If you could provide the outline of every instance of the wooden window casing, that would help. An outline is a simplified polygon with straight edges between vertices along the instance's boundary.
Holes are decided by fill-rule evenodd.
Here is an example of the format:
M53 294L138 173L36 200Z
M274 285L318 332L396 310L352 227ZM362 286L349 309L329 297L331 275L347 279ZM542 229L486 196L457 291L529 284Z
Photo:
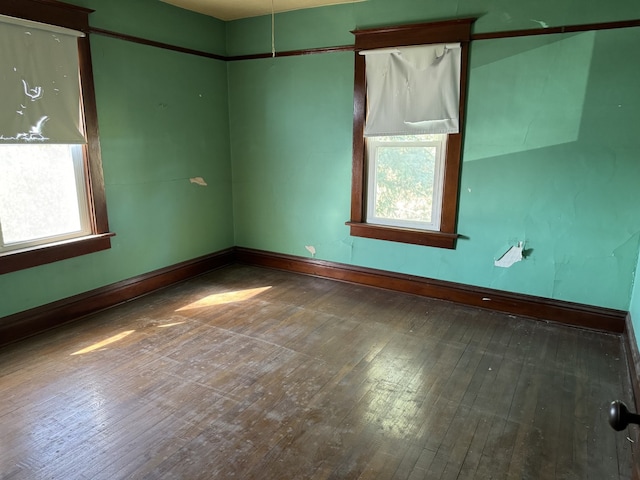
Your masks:
M376 239L453 249L458 237L456 230L461 163L462 141L464 126L464 108L466 100L469 45L471 38L471 27L476 18L467 18L445 21L360 30L352 32L355 36L355 58L353 148L351 210L350 231L351 235ZM379 225L366 222L366 199L367 165L365 147L364 129L366 112L366 82L365 59L359 52L365 50L393 47L459 42L462 48L461 65L460 106L460 133L448 135L443 186L441 219L439 231L435 231Z
M47 24L60 26L83 32L85 36L78 39L78 53L81 84L81 98L84 114L83 121L87 143L83 147L87 191L91 229L91 234L83 237L41 245L34 247L0 253L0 274L11 272L99 251L112 247L110 239L114 234L109 232L104 181L99 140L97 113L89 40L89 24L88 17L92 10L52 0L0 0L0 14Z

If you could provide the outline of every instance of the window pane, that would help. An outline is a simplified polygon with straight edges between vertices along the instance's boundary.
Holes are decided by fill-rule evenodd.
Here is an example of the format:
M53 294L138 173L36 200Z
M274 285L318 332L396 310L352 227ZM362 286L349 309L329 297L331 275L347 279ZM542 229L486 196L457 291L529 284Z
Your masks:
M81 148L68 145L41 145L0 145L0 226L5 245L18 242L29 242L44 238L83 232L83 220L86 216L86 202L84 198L84 191L78 191L82 183L76 180L82 177L82 162L74 162L73 148Z
M431 223L432 218L436 160L437 150L436 146L378 146L376 150L375 195L375 217L383 218Z

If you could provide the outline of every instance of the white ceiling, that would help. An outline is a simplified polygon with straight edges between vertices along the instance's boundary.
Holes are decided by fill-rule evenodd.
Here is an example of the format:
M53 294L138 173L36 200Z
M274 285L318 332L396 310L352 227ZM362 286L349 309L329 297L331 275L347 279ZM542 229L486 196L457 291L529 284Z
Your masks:
M271 14L272 10L272 4L275 13L308 8L339 4L354 3L365 0L161 0L161 1L186 9L205 14L226 21L263 15Z

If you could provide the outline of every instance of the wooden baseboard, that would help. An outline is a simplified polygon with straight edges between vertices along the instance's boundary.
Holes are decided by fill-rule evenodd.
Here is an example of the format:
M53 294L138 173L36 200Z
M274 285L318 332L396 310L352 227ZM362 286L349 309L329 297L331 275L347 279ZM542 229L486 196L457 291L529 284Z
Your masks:
M67 298L32 309L14 314L0 319L0 346L5 345L79 319L85 316L162 288L234 262L234 248L225 250L183 262Z
M235 247L174 265L9 316L0 319L0 346L5 345L79 319L85 316L217 268L237 262L293 272L435 298L497 311L607 332L623 333L625 329L626 312L477 287L356 266L243 248ZM636 393L636 398L640 398L640 393Z
M635 399L635 407L636 411L640 411L640 351L638 348L638 337L636 337L631 316L629 313L626 318L626 326L624 336L624 344L627 357L627 362L629 366L629 370L632 388Z
M624 335L624 344L629 370L631 385L634 398L635 412L640 412L640 352L638 348L638 344L634 329L631 315L629 313L626 318L626 327ZM634 442L632 447L635 460L633 475L634 480L640 480L640 427L630 428L630 434L631 438Z
M326 261L236 247L236 261L247 264L272 268L376 287L450 301L462 304L574 326L619 334L624 332L627 312L538 297L483 288L409 275Z

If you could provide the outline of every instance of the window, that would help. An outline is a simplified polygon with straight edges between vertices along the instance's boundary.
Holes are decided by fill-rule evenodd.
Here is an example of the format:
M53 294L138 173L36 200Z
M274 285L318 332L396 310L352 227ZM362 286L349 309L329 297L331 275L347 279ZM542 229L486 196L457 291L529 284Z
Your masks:
M441 197L443 174L443 168L446 149L446 134L430 135L380 136L367 138L367 153L368 169L367 221L375 224L438 231L440 223Z
M0 239L0 247L4 252L91 234L88 214L88 206L85 189L82 150L75 145L56 145L37 144L33 145L0 145Z
M89 45L86 35L90 10L54 1L33 0L0 0L0 274L110 248L110 236L107 220Z
M347 222L352 235L408 243L455 249L457 237L456 227L467 65L471 26L475 19L460 19L442 22L356 31L353 159L351 221ZM441 78L445 60L454 62L446 70L446 88L434 88ZM424 58L435 58L426 63L437 65L440 70L434 73L425 68Z

